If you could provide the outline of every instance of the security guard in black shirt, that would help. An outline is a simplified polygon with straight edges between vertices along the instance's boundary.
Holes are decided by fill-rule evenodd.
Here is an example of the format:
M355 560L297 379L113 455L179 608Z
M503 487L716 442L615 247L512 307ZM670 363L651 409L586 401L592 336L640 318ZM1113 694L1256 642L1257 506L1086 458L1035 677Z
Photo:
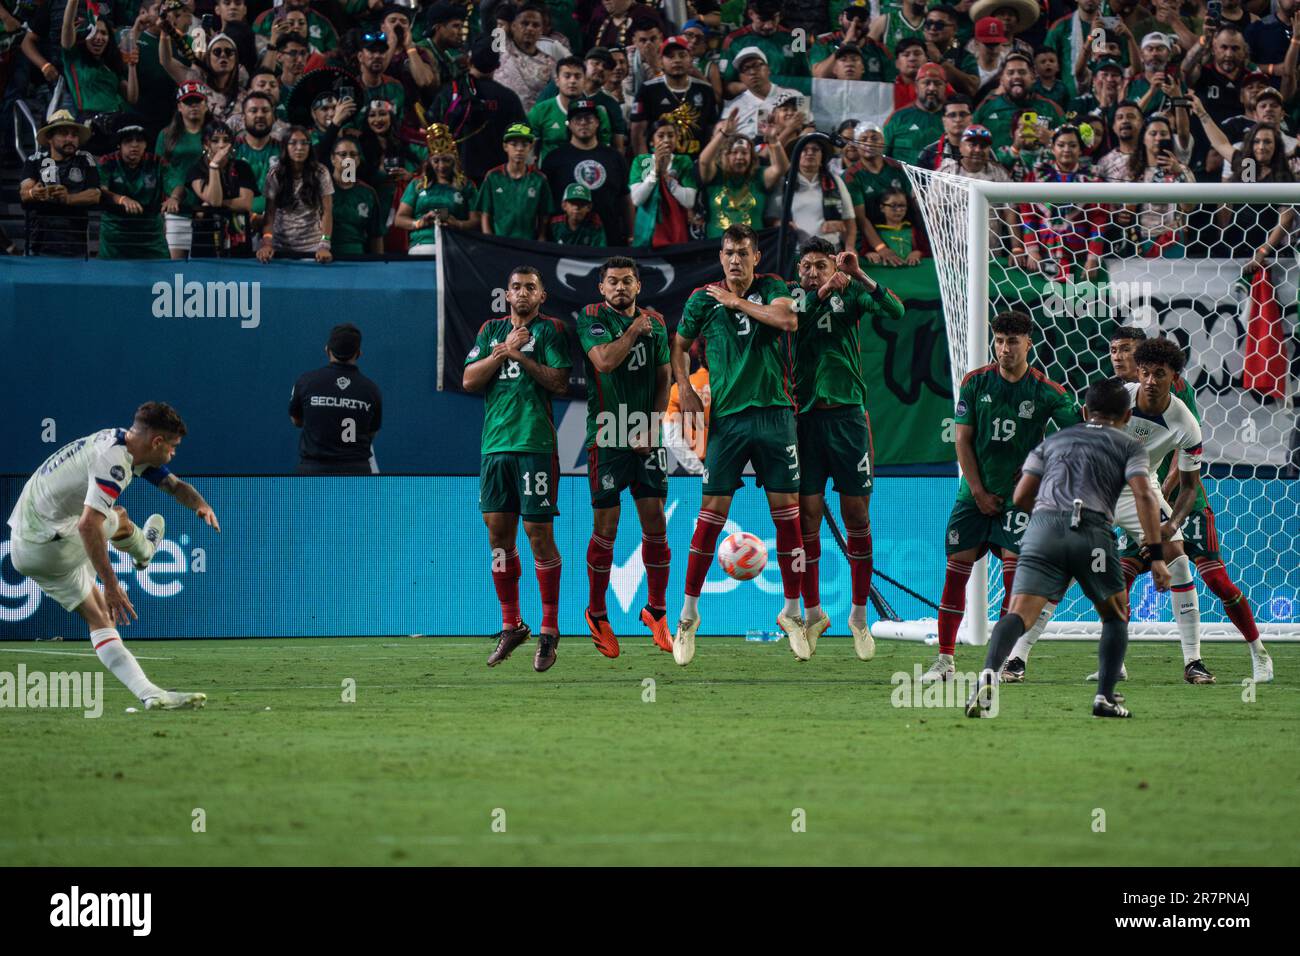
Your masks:
M381 426L382 398L379 387L360 372L355 363L361 354L361 331L349 323L334 326L325 349L331 364L301 376L292 390L289 413L293 423L302 428L298 474L335 475L378 474L370 443Z

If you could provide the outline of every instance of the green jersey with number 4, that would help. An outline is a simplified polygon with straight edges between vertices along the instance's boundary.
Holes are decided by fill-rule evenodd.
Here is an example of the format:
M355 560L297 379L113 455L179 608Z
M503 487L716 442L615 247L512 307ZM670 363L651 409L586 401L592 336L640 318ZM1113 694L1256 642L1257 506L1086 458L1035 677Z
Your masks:
M961 384L955 419L956 423L974 428L974 450L983 484L988 492L1010 501L1022 466L1028 454L1043 440L1049 421L1059 429L1078 423L1081 419L1078 407L1062 386L1049 380L1041 371L1031 368L1016 382L1009 382L1000 374L998 365L992 364L968 373ZM974 497L963 474L958 494L960 500L974 501Z
M687 340L705 336L707 357L710 373L711 419L729 415L750 407L793 406L793 348L790 334L752 318L743 312L726 308L710 296L704 287L695 290L688 299L677 332ZM743 297L754 303L766 305L780 299L793 299L789 286L777 275L757 274ZM712 284L725 289L725 283Z
M481 451L483 455L500 452L554 452L557 447L552 412L552 394L524 370L518 361L507 359L485 389L485 409ZM530 340L520 348L520 353L545 366L568 369L572 365L565 328L559 320L537 315L525 327L530 333ZM488 320L480 328L474 346L466 357L466 366L491 355L494 345L505 342L513 327L510 317Z
M641 307L636 312L647 314L651 320L651 333L639 337L621 364L610 373L599 373L588 356L585 360L587 384L587 421L586 448L596 447L598 435L602 433L601 448L627 448L632 438L640 442L636 431L645 431L646 443L659 445L659 434L648 432L655 406L658 367L669 364L669 347L665 320L659 312ZM580 345L585 357L593 347L610 344L622 336L634 320L604 303L587 305L579 317L577 325Z
M796 309L799 313L799 326L796 336L796 392L799 412L806 412L819 402L829 405L865 405L866 390L861 371L859 323L877 313L894 321L902 317L904 310L901 300L880 285L873 294L862 282L854 280L844 289L819 300L816 290L793 289Z

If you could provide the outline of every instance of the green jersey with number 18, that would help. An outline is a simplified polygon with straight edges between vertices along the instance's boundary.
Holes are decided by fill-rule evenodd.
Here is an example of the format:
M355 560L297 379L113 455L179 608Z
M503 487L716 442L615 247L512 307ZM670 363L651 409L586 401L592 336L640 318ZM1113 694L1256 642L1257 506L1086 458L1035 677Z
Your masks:
M485 408L481 450L483 455L501 452L555 452L557 447L552 411L552 394L523 370L518 361L507 359L485 389ZM525 327L531 338L519 349L520 353L545 366L568 369L572 364L565 327L559 320L537 315ZM486 321L480 328L474 346L466 357L466 366L491 355L494 346L505 342L514 327L509 316Z
M846 288L819 299L816 290L806 290L799 286L793 292L800 322L796 337L796 389L799 413L806 412L820 402L829 405L865 405L866 390L861 371L859 324L876 313L895 320L903 316L904 306L893 293L878 285L875 292L869 292L864 283L854 280Z
M615 434L620 437L616 447L624 447L623 440L638 424L630 415L646 416L646 428L655 403L658 367L669 364L669 351L666 325L663 316L654 310L642 307L636 310L651 317L651 331L637 340L621 364L610 373L599 373L587 356L585 360L587 384L587 422L586 447L595 448L601 427L600 415L614 415ZM587 305L578 320L578 338L585 357L593 347L609 344L622 336L634 320L604 303ZM653 446L659 443L658 433L646 436Z
M688 299L677 333L692 340L704 335L710 375L711 415L714 419L752 407L795 406L793 380L793 336L737 310L728 309L711 297L704 287L695 290ZM780 299L793 299L789 286L777 275L757 274L743 297L754 303L766 305ZM725 289L724 282L710 284Z
M992 364L968 373L961 384L954 423L971 426L974 431L974 450L983 484L988 493L1002 497L1009 504L1023 464L1029 453L1043 440L1049 421L1059 429L1078 423L1081 419L1078 407L1062 386L1049 380L1041 371L1031 368L1016 382L1009 382L1000 374L998 365ZM974 501L974 497L964 474L957 494L960 500Z

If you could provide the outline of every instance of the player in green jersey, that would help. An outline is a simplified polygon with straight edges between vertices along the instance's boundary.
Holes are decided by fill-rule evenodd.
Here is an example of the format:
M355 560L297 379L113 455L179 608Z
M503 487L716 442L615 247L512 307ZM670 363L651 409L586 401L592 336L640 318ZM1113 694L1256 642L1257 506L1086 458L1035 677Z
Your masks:
M798 494L800 479L792 374L792 339L798 321L790 288L779 276L754 272L760 258L756 234L748 225L735 224L723 232L720 256L725 278L691 293L672 344L671 360L683 416L703 416L703 405L690 380L689 350L696 337L704 336L710 375L710 423L703 482L703 499L690 547L684 602L673 647L674 660L683 667L693 659L699 622L698 599L735 491L742 486L742 471L752 461L758 485L765 488L776 531L776 546L786 605L776 619L799 660L810 657L799 606L804 558L799 523Z
M815 652L817 640L828 628L831 620L821 609L819 588L820 538L826 482L831 478L840 497L851 571L852 595L848 622L857 655L863 661L872 659L876 649L867 624L866 607L872 572L872 543L868 505L873 483L870 421L865 408L865 387L861 371L859 325L876 313L898 321L905 310L900 300L864 273L853 251L838 254L827 240L815 236L803 244L798 259L799 285L794 294L800 323L796 338L797 431L801 465L800 500L801 530L806 563L802 584L806 637L810 654Z
M587 554L589 602L585 615L596 648L610 659L619 656L619 644L607 617L606 598L620 513L621 491L629 488L642 526L642 555L648 578L648 601L639 616L663 651L672 651L671 635L667 624L665 595L670 565L664 508L667 491L667 451L661 440L660 424L668 402L670 380L668 334L662 314L637 304L641 283L635 259L611 257L601 265L599 289L604 301L586 307L578 320L578 335L586 366L588 474L593 508L593 531Z
M1249 600L1231 578L1220 554L1215 517L1201 483L1195 503L1181 527L1184 548L1204 582L1220 601L1225 612L1245 639L1251 654L1253 679L1258 683L1272 682L1274 675L1272 660L1260 636ZM1120 326L1110 335L1109 354L1115 375L1126 382L1138 382L1138 370L1133 358L1137 345L1149 338L1144 330L1135 326ZM1150 566L1148 551L1123 533L1120 539L1120 552L1127 592L1137 576L1148 571ZM1019 639L1003 669L1003 680L1009 675L1012 682L1023 681L1029 653L1042 631L1041 625ZM1167 500L1173 501L1180 478L1176 465L1178 453L1176 448L1159 467L1158 474ZM1195 391L1181 375L1175 377L1171 392L1186 405L1198 422L1202 420L1195 398ZM1050 619L1057 605L1048 603L1041 624Z
M1024 458L1043 440L1049 422L1061 429L1080 422L1079 407L1064 389L1027 363L1032 341L1032 320L1024 313L1011 311L998 314L991 324L996 362L968 373L961 384L955 415L957 456L962 478L946 530L947 567L938 616L939 654L921 681L949 680L955 673L953 658L959 626L965 611L966 587L975 561L991 551L1001 558L1005 592L1002 615L1007 613L1021 540L1030 516L1015 506L1012 497Z
M533 554L544 613L533 667L540 672L549 669L556 659L561 558L553 537L552 520L558 512L558 469L556 436L551 409L552 396L566 392L571 364L567 336L562 322L539 314L546 297L541 273L532 266L517 266L509 276L506 293L510 315L484 322L465 363L463 386L467 392L485 392L485 413L482 433L480 503L492 550L492 573L502 612L503 627L487 666L499 665L531 634L519 615L518 588L520 565L516 542L520 517Z

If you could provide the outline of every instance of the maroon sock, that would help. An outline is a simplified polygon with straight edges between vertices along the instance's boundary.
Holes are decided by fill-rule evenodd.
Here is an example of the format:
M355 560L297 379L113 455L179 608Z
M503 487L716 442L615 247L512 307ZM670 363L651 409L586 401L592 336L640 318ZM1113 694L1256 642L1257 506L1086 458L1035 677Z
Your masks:
M1250 604L1244 593L1231 581L1222 562L1214 561L1197 562L1197 569L1206 585L1220 600L1226 612L1247 642L1253 642L1259 638L1259 634Z
M804 536L802 540L806 559L806 563L801 585L804 608L820 606L819 568L819 560L821 555L820 538L820 531Z
M650 607L661 610L666 607L666 590L670 573L671 553L666 534L657 536L642 534L642 556L647 575L648 603Z
M1018 556L1011 554L1005 554L1002 558L1002 573L1004 588L1004 594L1001 606L1000 616L1005 616L1009 611L1016 568L1018 561Z
M716 512L702 509L697 520L690 547L685 588L685 594L693 596L699 596L710 566L713 560L718 538L725 523L725 516Z
M847 526L846 533L851 569L851 587L852 593L851 604L865 607L870 595L873 566L873 545L870 525L857 528Z
M504 549L494 549L492 555L492 573L493 581L501 608L503 629L512 629L520 625L519 596L519 581L522 574L518 549L512 546L508 552Z
M961 561L949 558L947 564L938 617L938 632L940 653L951 655L955 652L957 633L966 607L966 587L973 568L973 563Z
M606 615L606 596L610 575L614 542L593 532L589 542L587 553L587 569L589 581L589 608L594 616Z
M562 558L558 555L550 561L535 560L535 569L540 591L543 613L541 626L539 631L558 635L558 611Z
M1140 565L1136 560L1129 558L1121 559L1121 565L1124 576L1126 593L1130 592L1133 584L1140 571Z
M776 529L776 540L777 552L784 593L787 600L800 598L802 586L803 570L796 570L796 561L803 545L799 522L799 511L798 504L772 510L772 519Z

